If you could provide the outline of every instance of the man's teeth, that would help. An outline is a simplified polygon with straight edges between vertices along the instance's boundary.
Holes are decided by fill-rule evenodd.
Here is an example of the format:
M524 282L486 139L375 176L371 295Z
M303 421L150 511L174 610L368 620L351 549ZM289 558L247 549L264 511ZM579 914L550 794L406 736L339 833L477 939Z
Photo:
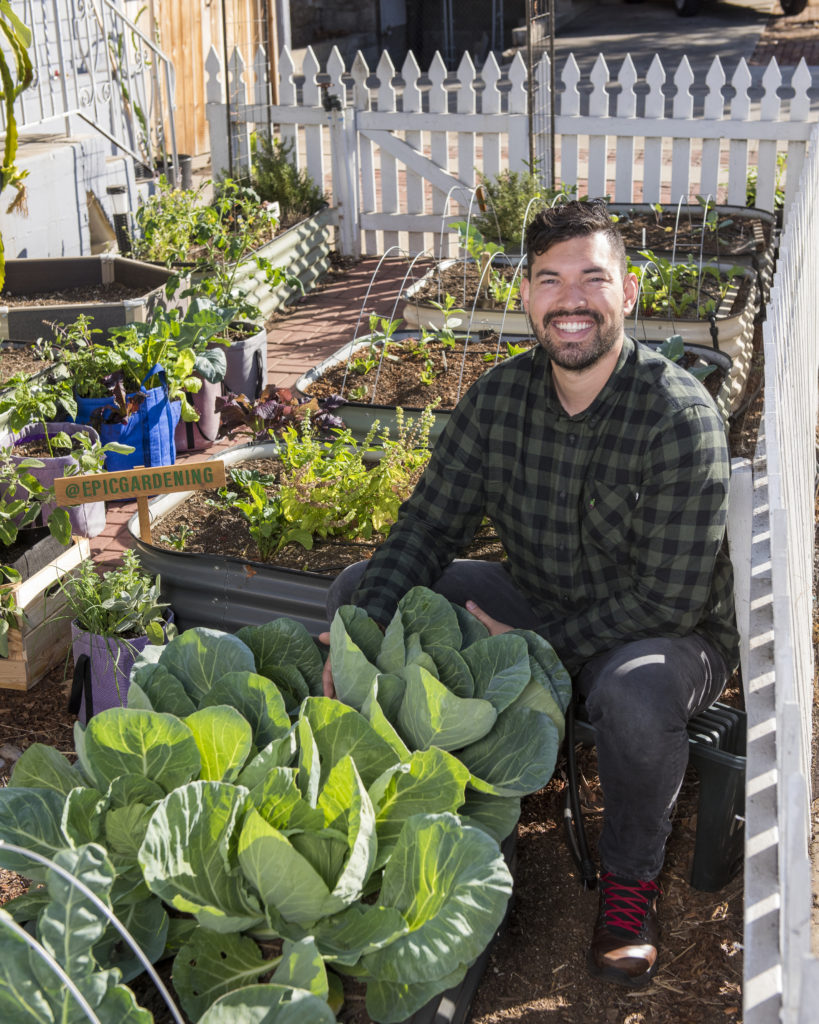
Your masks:
M555 326L559 329L566 332L579 332L587 329L591 325L591 321L573 322L555 321Z

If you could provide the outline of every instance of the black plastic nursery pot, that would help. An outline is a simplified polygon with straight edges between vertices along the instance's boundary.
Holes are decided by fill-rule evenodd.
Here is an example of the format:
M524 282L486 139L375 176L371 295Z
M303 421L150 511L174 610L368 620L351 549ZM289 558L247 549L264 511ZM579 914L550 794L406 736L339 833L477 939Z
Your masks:
M110 328L147 320L157 305L165 303L164 286L173 273L170 269L109 253L85 257L11 259L6 261L6 280L0 299L0 338L28 341L55 336L50 323L72 323L82 314L93 318L92 328L106 331ZM56 292L80 288L101 287L121 285L138 291L133 297L117 299L113 291L111 301L84 300L49 303L14 306L6 304L9 299L25 296L36 302L37 295L52 295Z

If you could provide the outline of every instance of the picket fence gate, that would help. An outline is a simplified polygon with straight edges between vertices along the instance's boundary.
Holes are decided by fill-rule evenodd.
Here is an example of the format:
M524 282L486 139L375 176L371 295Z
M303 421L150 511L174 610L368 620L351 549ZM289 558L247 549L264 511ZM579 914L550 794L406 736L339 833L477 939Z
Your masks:
M252 131L276 126L279 138L292 141L300 165L329 191L338 220L340 250L346 255L383 253L394 247L411 255L425 252L438 258L452 254L455 240L446 225L470 213L478 173L491 178L504 169L525 170L529 155L528 74L520 53L502 70L491 53L479 73L467 52L452 77L438 53L424 74L410 51L398 72L385 51L373 74L360 52L349 69L335 48L323 70L309 47L299 73L286 47L279 58L279 104L270 104L269 60L259 47L250 67L235 49L226 72L214 48L206 58L208 115L213 173L242 177L250 168ZM613 79L601 54L586 78L571 54L556 75L555 157L557 182L577 185L579 194L610 195L616 203L694 201L697 195L745 206L749 172L756 175L755 206L772 211L781 170L779 156L787 159L786 192L798 182L812 121L810 69L802 59L787 82L773 57L756 88L747 61L740 60L729 79L718 57L698 80L685 56L671 73L656 54L643 80L628 55ZM535 68L535 89L548 89L550 61L545 54Z

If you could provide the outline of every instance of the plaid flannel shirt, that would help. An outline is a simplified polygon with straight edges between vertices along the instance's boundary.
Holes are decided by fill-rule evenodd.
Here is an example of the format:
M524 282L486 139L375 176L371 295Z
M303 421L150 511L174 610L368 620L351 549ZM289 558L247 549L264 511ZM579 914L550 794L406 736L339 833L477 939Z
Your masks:
M593 656L630 640L700 632L718 648L731 671L738 661L731 563L723 547L730 467L724 424L705 388L687 372L645 346L626 338L615 370L589 409L570 417L557 400L549 359L539 346L486 372L459 402L413 495L403 504L388 538L373 557L352 599L378 621L388 623L401 596L414 585L432 586L448 563L469 543L485 515L492 521L508 555L507 569L542 621L538 627L572 673Z

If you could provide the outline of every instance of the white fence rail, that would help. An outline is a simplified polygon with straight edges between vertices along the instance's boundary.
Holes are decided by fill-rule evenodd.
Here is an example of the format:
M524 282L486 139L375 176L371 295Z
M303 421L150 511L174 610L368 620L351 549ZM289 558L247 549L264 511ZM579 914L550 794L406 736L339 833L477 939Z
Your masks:
M281 138L293 140L300 164L331 192L339 220L340 246L345 253L380 253L397 244L410 253L448 254L451 240L441 227L468 211L479 172L491 178L504 168L524 169L529 153L527 70L519 53L503 71L491 55L479 73L467 53L452 77L438 54L424 73L411 52L398 72L385 51L373 73L360 53L349 70L335 49L323 72L309 47L299 73L287 48L280 55L279 105L271 107L267 56L259 49L250 67L234 50L227 75L215 49L207 56L207 93L213 171L239 176L249 168L251 131L277 125ZM751 71L743 58L729 77L716 56L704 78L697 80L686 57L670 72L656 55L642 80L628 56L613 80L602 55L584 79L572 54L556 75L555 153L557 179L591 195L611 195L616 202L670 202L708 195L735 205L745 205L749 172L756 175L756 207L773 210L780 155L787 157L787 186L792 192L798 180L811 125L810 72L803 59L786 83L774 58L767 65L759 87L753 87ZM537 89L548 88L550 65L545 55L536 68ZM224 105L225 84L231 97L229 118Z

